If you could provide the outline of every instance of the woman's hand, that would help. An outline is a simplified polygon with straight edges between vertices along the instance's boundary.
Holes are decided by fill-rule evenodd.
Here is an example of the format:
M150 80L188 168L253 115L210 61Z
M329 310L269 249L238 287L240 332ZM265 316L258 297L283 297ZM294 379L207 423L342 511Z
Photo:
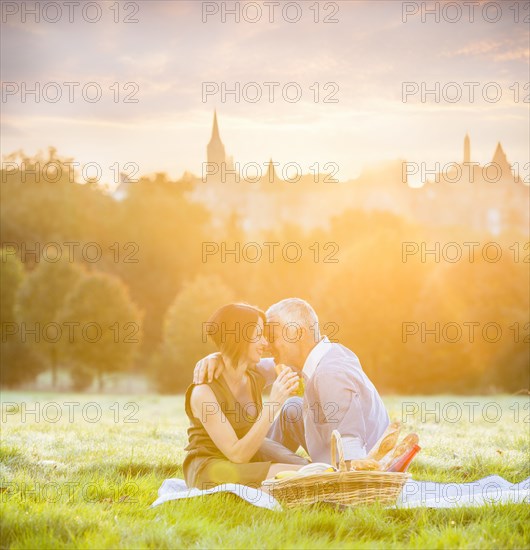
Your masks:
M297 390L299 383L299 375L290 368L285 368L277 377L272 387L270 397L270 402L282 405L293 392Z

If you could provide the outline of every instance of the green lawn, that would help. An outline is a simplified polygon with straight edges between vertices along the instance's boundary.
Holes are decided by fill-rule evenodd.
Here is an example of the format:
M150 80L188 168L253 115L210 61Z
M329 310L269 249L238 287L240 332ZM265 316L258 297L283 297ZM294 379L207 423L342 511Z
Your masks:
M187 426L182 397L50 394L3 392L2 397L2 443L0 455L2 488L1 548L386 548L530 548L530 508L527 504L489 505L481 508L386 510L374 506L340 511L319 509L273 512L253 507L228 494L167 503L149 510L163 479L182 476L181 466ZM406 417L406 429L419 432L422 449L410 470L415 479L461 482L496 474L518 483L530 475L528 398L503 396L477 397L440 396L424 397L384 397L393 419L402 419L403 410L417 413ZM434 410L438 401L441 419L425 411Z

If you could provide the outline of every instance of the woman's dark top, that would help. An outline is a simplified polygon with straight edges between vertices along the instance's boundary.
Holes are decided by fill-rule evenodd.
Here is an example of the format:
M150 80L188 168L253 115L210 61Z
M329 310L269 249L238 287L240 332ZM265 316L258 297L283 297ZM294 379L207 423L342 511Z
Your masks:
M186 391L185 402L185 409L191 425L188 430L188 444L185 450L187 454L183 463L184 476L188 487L197 487L203 489L223 483L240 483L245 485L260 484L265 478L272 462L253 462L242 464L231 462L217 447L208 434L200 419L195 417L192 411L190 402L192 390L197 385L191 384ZM249 377L252 401L248 403L241 403L236 400L222 374L208 384L216 397L217 402L204 404L201 414L204 420L210 415L224 413L239 439L245 436L257 419L262 409L262 391L265 384L264 378L254 369L248 369L247 373Z

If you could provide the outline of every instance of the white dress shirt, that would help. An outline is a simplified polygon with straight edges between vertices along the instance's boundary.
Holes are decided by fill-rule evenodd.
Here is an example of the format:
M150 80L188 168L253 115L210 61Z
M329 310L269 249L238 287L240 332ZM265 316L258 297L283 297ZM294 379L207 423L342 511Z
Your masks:
M375 387L364 372L356 355L347 348L337 343L331 343L327 337L319 342L307 357L302 373L306 379L306 387L303 406L305 435L309 453L313 461L330 462L331 431L336 430L342 435L345 460L364 458L380 437L389 424L390 420L384 404Z
M334 429L338 430L342 437L345 460L364 458L375 444L389 424L390 420L383 402L374 385L364 372L356 355L349 349L324 337L311 351L305 361L302 372L305 382L305 392L303 400L303 417L307 450L313 462L330 462L331 434ZM270 360L266 359L259 363L260 370L272 372Z

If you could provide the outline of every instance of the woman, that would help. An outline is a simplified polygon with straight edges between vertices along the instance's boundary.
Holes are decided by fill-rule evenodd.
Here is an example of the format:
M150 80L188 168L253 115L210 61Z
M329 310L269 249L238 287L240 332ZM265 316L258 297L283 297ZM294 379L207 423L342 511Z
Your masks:
M208 322L215 330L210 336L220 351L226 367L221 376L207 384L191 384L186 393L185 407L192 426L188 429L189 444L186 448L187 454L182 465L187 486L205 489L223 483L238 483L259 488L262 481L283 470L296 470L309 462L278 443L265 437L283 403L298 386L299 376L291 370L286 368L278 377L272 387L269 403L262 404L261 394L265 382L255 369L268 343L263 334L266 318L261 310L246 304L228 304L215 312Z

